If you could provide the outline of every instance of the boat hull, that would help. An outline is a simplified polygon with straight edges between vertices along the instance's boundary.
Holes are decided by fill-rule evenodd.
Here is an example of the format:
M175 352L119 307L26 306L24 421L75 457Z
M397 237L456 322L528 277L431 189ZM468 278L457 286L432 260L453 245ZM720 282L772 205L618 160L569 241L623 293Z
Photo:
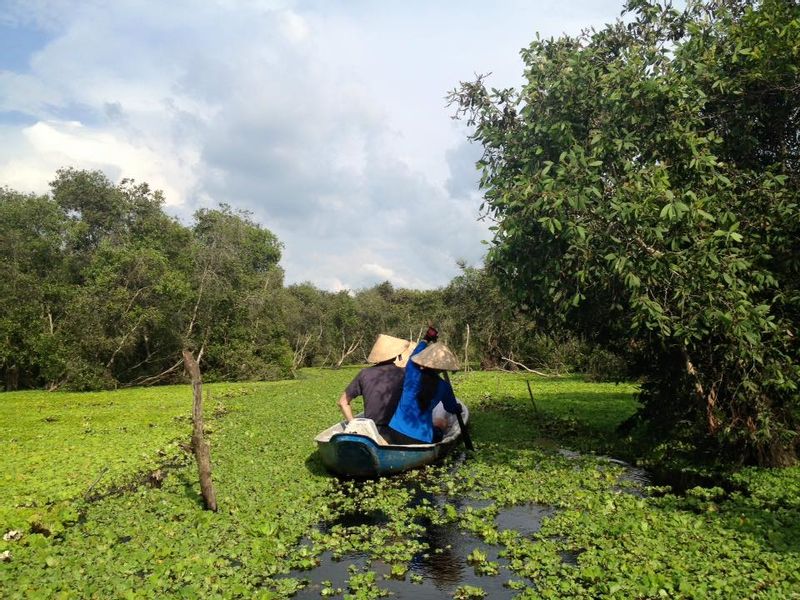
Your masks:
M386 444L373 421L360 415L348 423L343 421L333 425L316 436L315 439L322 462L329 471L344 476L367 478L394 474L430 464L442 458L460 438L461 429L455 416L447 414L439 404L434 410L434 419L447 423L442 441L437 443L402 445ZM458 401L461 407L461 417L465 424L469 422L469 409L463 402Z
M443 457L453 444L455 440L445 443L402 446L398 445L381 445L365 435L346 433L333 434L329 441L318 441L318 450L323 463L327 469L339 475L355 477L375 477L394 474L426 465L434 462Z

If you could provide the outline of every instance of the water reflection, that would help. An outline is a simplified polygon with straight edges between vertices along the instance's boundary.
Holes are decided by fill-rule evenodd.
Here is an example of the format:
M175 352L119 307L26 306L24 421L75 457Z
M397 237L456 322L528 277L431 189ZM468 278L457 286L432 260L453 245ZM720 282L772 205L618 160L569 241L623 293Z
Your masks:
M367 554L357 553L347 554L337 560L329 550L319 556L319 566L309 571L294 571L290 576L310 581L308 585L296 594L295 598L303 600L320 598L323 591L328 595L340 596L337 591L347 592L351 572L374 571L378 576L377 585L391 594L393 598L428 600L451 599L459 586L468 585L482 588L489 598L505 599L514 597L517 592L504 586L508 580L517 577L508 567L508 561L500 556L501 547L487 543L481 539L461 529L454 523L436 524L427 517L419 517L416 522L425 530L417 539L427 548L413 556L407 573L400 579L391 577L391 566L379 560L371 560ZM460 512L468 507L474 510L489 507L493 502L478 499L452 498L424 490L419 483L410 483L408 489L412 492L409 507L428 505L441 509L447 502ZM330 522L320 524L320 532L328 532L334 527L343 528L384 525L388 520L387 515L381 511L343 513ZM493 576L479 576L468 562L468 556L476 549L486 555L486 560L498 564L499 573ZM522 524L522 517L517 515L515 522ZM526 530L532 530L534 525L528 525Z
M555 514L556 511L553 507L539 504L526 504L502 509L498 513L496 520L498 530L515 530L525 537L529 537L540 530L544 519Z
M430 524L420 539L428 545L428 549L415 555L412 559L408 573L401 579L391 578L391 566L379 560L370 560L366 554L353 553L336 560L330 552L324 552L319 558L319 565L311 571L298 571L291 573L292 577L309 580L309 584L293 597L302 600L320 599L323 589L347 593L349 579L352 571L363 572L370 569L378 575L377 585L390 593L392 597L402 599L434 600L451 599L459 586L466 585L481 587L487 594L487 598L503 600L513 598L517 592L503 586L507 581L516 577L499 553L501 549L459 529L455 524L439 525ZM487 560L499 563L499 574L495 576L479 576L467 561L467 556L476 548L487 554Z
M290 576L309 581L308 585L294 596L299 599L317 599L325 595L339 598L348 593L348 583L353 573L373 572L377 575L376 584L397 599L434 600L451 598L459 586L468 585L484 589L487 598L503 600L515 597L519 592L505 586L511 580L519 582L522 578L510 570L507 559L502 555L503 547L491 544L459 528L456 523L433 523L429 517L421 516L415 521L424 531L416 538L426 548L413 556L405 576L392 578L392 566L363 553L351 553L337 558L328 550L319 556L319 566L309 571L294 571ZM530 503L498 509L494 518L498 531L513 530L528 538L534 537L545 521L557 512L552 506ZM405 484L410 494L409 507L430 506L441 514L448 503L461 515L467 510L479 511L494 505L490 500L460 497L451 497L425 490L425 479L413 479ZM381 527L390 522L389 516L381 510L345 512L332 520L318 525L321 533L330 533L333 528L343 529L346 536L350 528L358 528L362 536L364 527ZM650 480L646 472L621 461L599 457L603 461L622 467L623 471L618 478L616 491L643 494ZM474 550L479 550L489 562L497 566L497 575L479 575L467 559ZM577 568L583 548L558 551L563 564ZM577 460L584 458L581 454L563 449L558 452L564 457ZM523 580L528 587L536 587L533 581Z
M361 511L347 512L339 515L336 519L319 524L318 529L324 533L328 533L335 527L350 528L362 526L378 526L383 525L389 522L389 517L381 510L375 510L373 511Z

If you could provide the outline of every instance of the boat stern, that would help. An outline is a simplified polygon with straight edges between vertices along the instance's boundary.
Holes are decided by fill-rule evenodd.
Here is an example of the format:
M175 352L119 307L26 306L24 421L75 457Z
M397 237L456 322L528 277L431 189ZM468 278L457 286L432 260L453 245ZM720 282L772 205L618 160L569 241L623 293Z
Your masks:
M359 477L374 477L380 474L380 459L378 453L378 445L370 438L362 435L341 433L332 436L329 441L318 442L318 447L321 459L326 468L340 475Z

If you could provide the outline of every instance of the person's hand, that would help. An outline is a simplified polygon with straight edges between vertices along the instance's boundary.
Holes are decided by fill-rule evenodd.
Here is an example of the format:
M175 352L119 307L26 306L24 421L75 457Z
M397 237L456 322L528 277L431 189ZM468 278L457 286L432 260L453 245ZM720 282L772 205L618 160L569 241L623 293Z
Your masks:
M423 339L429 343L435 343L438 338L438 332L433 326L429 326L427 330Z

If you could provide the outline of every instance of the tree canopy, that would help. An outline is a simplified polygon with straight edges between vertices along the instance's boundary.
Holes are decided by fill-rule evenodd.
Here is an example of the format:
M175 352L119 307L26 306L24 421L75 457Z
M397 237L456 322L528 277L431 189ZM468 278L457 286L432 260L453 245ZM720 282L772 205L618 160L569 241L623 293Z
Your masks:
M270 295L282 292L281 247L275 235L227 207L199 210L190 229L164 213L161 193L126 179L114 185L101 172L67 169L57 172L50 197L21 194L0 188L0 303L0 364L6 386L90 389L165 381L180 365L180 348L204 349L209 376L230 379L289 374L290 350L283 336L283 324L270 305Z
M575 338L562 345L508 300L495 279L481 269L467 267L443 289L421 291L395 288L389 281L361 290L329 292L308 283L285 286L280 265L282 244L272 232L227 205L197 210L190 225L181 223L164 213L161 193L128 179L114 184L101 172L66 169L58 171L49 196L26 195L0 188L0 381L7 390L22 387L83 390L174 382L182 377L181 349L190 348L200 355L205 380L274 379L293 375L301 367L363 364L378 332L415 340L430 320L440 327L443 340L457 350L469 366L513 366L508 359L540 368L586 369L590 349Z
M540 307L562 318L566 326L600 342L633 352L644 379L641 416L670 436L702 437L707 448L773 465L795 461L798 445L799 400L798 327L800 320L800 179L800 6L787 0L690 2L683 11L650 0L631 0L619 22L575 37L536 40L522 52L526 81L522 89L487 89L483 76L454 90L450 98L485 150L480 163L486 210L497 221L489 258L490 269L508 285L518 303Z

